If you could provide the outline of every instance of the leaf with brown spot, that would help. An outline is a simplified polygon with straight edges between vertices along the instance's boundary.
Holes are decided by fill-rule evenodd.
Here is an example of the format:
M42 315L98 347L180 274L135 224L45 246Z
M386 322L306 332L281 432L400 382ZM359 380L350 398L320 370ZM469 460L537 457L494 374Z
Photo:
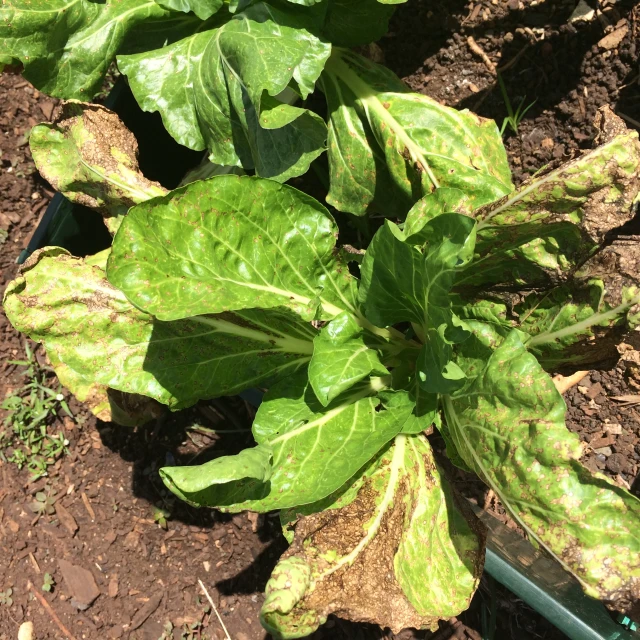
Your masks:
M324 622L329 614L360 622L374 623L397 632L406 627L435 629L439 619L446 619L466 609L478 584L484 561L484 529L466 507L460 503L435 464L429 443L423 436L400 436L355 482L355 486L343 488L330 499L317 505L307 505L303 510L305 514L296 521L294 542L276 567L266 588L266 598L260 615L265 628L277 638L303 638Z

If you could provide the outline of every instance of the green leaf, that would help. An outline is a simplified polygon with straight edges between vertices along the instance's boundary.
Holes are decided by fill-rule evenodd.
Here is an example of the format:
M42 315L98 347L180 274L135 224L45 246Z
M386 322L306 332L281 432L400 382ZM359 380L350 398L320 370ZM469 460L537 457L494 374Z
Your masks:
M119 68L128 78L132 90L140 106L147 111L160 111L166 128L178 142L196 150L208 148L212 163L255 169L257 175L283 181L306 172L311 161L324 151L326 126L320 117L307 110L280 103L276 97L293 82L304 99L311 93L330 53L331 46L310 33L297 13L262 3L256 3L215 29L200 32L173 44L156 50L118 58Z
M317 399L305 375L293 375L270 388L258 410L253 427L254 437L257 443L271 449L273 458L269 493L259 500L249 496L233 505L223 505L230 511L254 510L262 512L314 502L323 499L341 486L359 469L375 456L381 448L399 433L410 411L406 406L385 409L375 394L386 386L380 377L357 385L324 408ZM200 506L222 506L216 503L217 493L210 493L206 483L218 486L217 477L203 472L203 466L164 468L163 478L169 489L188 502ZM173 469L181 469L178 476Z
M451 359L452 351L451 345L464 339L467 334L463 323L453 312L450 292L459 273L472 258L475 239L475 221L461 214L451 213L435 217L423 227L422 232L427 241L424 253L401 239L401 232L389 221L376 233L365 255L361 269L361 284L359 294L367 319L377 326L385 326L409 320L422 328L424 344L418 357L417 374L419 382L427 393L449 393L462 384L465 375Z
M440 187L417 202L408 213L403 228L406 241L412 244L422 244L428 240L428 235L420 232L431 219L444 213L456 212L469 215L472 211L467 195L459 189Z
M46 248L36 253L25 264L19 277L7 286L4 302L5 312L14 326L35 340L43 342L51 358L64 364L70 375L78 376L88 385L101 385L125 392L148 396L175 409L191 405L200 399L233 394L260 384L267 385L306 366L312 353L315 330L283 309L253 310L215 316L200 316L173 322L162 322L134 307L123 294L108 283L101 268L89 265L58 248Z
M176 20L153 0L106 0L102 2L87 0L6 0L0 8L0 56L3 61L18 60L25 66L24 76L43 92L57 97L89 100L99 91L108 68L118 51L140 38L137 28L144 25L144 38L152 41L153 32L160 27L168 33L179 31L185 19Z
M424 437L401 436L355 483L358 489L343 491L333 504L311 505L297 521L293 544L276 567L266 589L267 596L261 612L261 622L275 638L297 638L307 636L332 613L360 622L371 622L398 632L407 627L435 629L439 619L451 617L466 609L477 586L482 569L484 534L467 508L460 504L435 464L430 446Z
M134 136L124 125L116 114L100 105L66 102L55 124L40 124L32 128L29 141L34 161L42 176L55 188L72 201L97 209L104 215L109 229L114 233L127 211L133 205L167 193L159 184L146 179L139 170L137 159L137 143Z
M379 360L378 353L365 343L362 329L351 314L343 312L324 327L314 340L314 350L309 366L309 381L321 403L325 406L342 393L364 378L370 375L383 376L389 373Z
M206 492L207 498L219 506L231 505L242 500L259 500L269 494L269 482L272 474L271 461L272 454L269 446L259 446L241 451L236 455L217 458L198 467L199 474L192 473L193 467L179 467L163 468L158 472L167 486L183 497L179 491L184 491L191 495L197 495L202 492ZM175 487L182 487L178 491Z
M604 282L598 279L592 279L586 282L575 281L552 289L544 293L532 293L513 309L519 319L519 328L533 337L526 345L548 371L563 365L595 365L618 360L619 355L617 348L627 330L634 327L629 316L634 305L640 304L640 291L627 290L623 298L615 308L610 304Z
M503 282L548 285L557 284L571 276L574 270L602 246L609 231L622 225L633 217L632 204L640 192L640 144L637 131L628 131L607 139L603 144L554 170L533 177L500 201L477 210L474 215L478 223L477 258L464 281L468 285L494 284Z
M412 93L389 71L352 52L336 49L326 65L321 85L326 94L330 116L329 135L329 159L331 186L327 201L335 207L361 216L370 209L387 213L380 205L393 198L400 198L399 208L406 212L413 203L439 186L458 188L467 194L470 206L475 207L495 201L512 190L506 153L494 121L484 120L467 111L459 111L446 107L423 95ZM391 182L393 193L383 196Z
M640 544L636 528L640 517L640 501L599 474L593 475L578 463L583 449L577 436L569 432L564 425L565 406L551 379L542 369L533 355L527 352L520 332L512 331L497 349L492 350L474 336L460 346L459 364L465 369L468 381L464 389L444 398L445 416L449 432L461 457L496 493L505 507L531 538L535 540L580 579L589 594L613 606L626 607L640 597Z
M185 13L192 12L196 14L201 20L206 20L218 11L224 4L224 0L155 0L158 4L167 9L185 12Z
M134 207L127 215L115 239L107 270L109 280L137 306L163 320L173 320L203 314L250 308L288 307L306 319L314 319L318 305L321 317L330 319L344 310L355 312L355 281L334 255L337 226L324 207L305 194L276 182L249 177L220 176L175 190L167 196Z

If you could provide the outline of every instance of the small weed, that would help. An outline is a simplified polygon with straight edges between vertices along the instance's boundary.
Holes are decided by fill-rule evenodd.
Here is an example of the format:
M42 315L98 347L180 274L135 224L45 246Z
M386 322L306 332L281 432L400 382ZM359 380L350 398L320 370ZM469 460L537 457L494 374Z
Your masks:
M499 84L508 115L503 121L500 132L503 136L508 125L514 133L518 135L518 127L527 112L533 107L537 100L535 100L526 106L525 105L526 96L522 98L520 103L515 112L514 111L503 80L500 74L497 75Z
M0 593L0 604L7 606L12 606L13 602L12 596L13 592L12 588L8 588L8 589Z
M57 496L52 493L52 489L47 486L45 491L36 492L34 503L33 501L29 506L32 511L40 516L45 515L51 515L55 513L55 503Z
M59 410L66 413L69 417L73 417L58 385L55 389L50 386L50 368L41 366L36 359L29 345L25 343L26 360L10 360L8 363L27 367L23 374L26 381L25 385L4 399L0 404L0 408L8 412L3 424L5 428L0 431L0 460L15 464L20 469L27 466L34 479L46 476L50 465L67 452L68 441L62 433L49 434L48 426L58 417Z
M43 583L41 589L46 592L52 592L53 588L55 584L55 581L51 574L45 572L43 579Z
M163 627L163 631L162 635L157 640L174 640L173 630L174 628L172 622L166 622Z
M153 514L154 520L162 529L167 530L168 526L167 521L171 514L169 510L154 506L153 509Z

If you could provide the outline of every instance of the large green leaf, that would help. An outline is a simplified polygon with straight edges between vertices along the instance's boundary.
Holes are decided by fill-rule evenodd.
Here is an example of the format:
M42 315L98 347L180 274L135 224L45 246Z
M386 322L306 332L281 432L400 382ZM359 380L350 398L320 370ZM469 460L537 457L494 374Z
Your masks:
M89 0L5 0L0 7L0 58L3 62L20 61L25 66L24 76L43 92L62 98L89 99L100 90L106 72L117 52L129 47L153 43L157 46L180 33L186 28L195 28L199 21L193 17L180 15L173 16L153 0L107 0L100 2Z
M255 170L258 175L284 181L305 172L312 160L325 150L326 126L319 116L303 109L280 103L276 98L293 81L303 98L312 92L332 47L310 33L296 13L262 3L256 3L234 16L219 28L197 33L172 45L149 52L118 58L119 69L127 75L134 95L145 111L160 111L166 128L178 142L194 149L208 149L211 162L223 165L233 165Z
M224 4L224 0L155 0L160 5L168 9L185 12L194 12L201 20L206 20L218 11Z
M478 221L477 258L464 281L471 285L506 283L548 284L560 282L570 276L576 268L602 246L608 233L631 219L634 214L632 206L640 191L640 144L637 131L627 131L605 139L603 144L554 170L535 176L498 202L479 209L473 215Z
M464 339L467 335L462 322L452 311L451 289L459 273L473 256L475 237L475 221L461 214L450 213L438 216L429 221L422 230L427 241L424 252L404 241L398 228L388 221L378 230L365 255L361 269L362 278L359 294L367 319L380 327L403 321L411 321L420 327L424 344L417 361L417 377L425 391L431 393L448 393L462 384L463 373L451 359L452 351L451 345Z
M309 381L321 403L325 406L336 397L364 378L370 375L384 376L389 373L380 361L377 351L369 347L365 342L362 329L351 314L343 312L326 325L314 340L314 351L309 366Z
M637 531L640 520L640 501L599 474L594 476L578 463L583 449L577 436L569 432L564 425L565 406L551 379L524 346L521 332L512 331L497 349L493 350L474 336L460 346L459 363L466 373L468 382L463 389L443 399L448 431L461 457L498 495L502 503L526 532L580 579L589 594L624 610L640 598L640 542Z
M127 211L133 205L167 193L159 184L146 179L140 172L137 160L137 141L115 113L99 105L67 102L54 124L40 124L32 128L29 141L34 161L41 174L55 188L72 201L98 209L105 217L107 226L114 233Z
M336 225L324 207L308 196L290 187L272 181L249 177L219 176L178 189L167 196L134 207L126 217L115 239L107 270L110 281L137 306L163 320L171 320L203 314L250 308L288 307L308 319L314 319L318 306L321 317L330 318L345 310L355 311L355 282L344 265L334 256Z
M310 505L296 524L293 544L276 567L266 588L266 598L261 613L262 624L274 637L283 639L305 637L332 613L360 622L371 622L398 632L406 627L435 628L439 619L451 617L466 609L477 586L482 569L484 534L469 511L460 505L436 466L427 439L400 435L387 451L354 483L358 489L342 491L331 504Z
M475 207L495 201L512 190L506 154L495 122L482 119L467 111L459 111L444 106L424 95L412 93L389 71L350 51L334 50L322 78L322 87L326 94L330 116L329 137L329 158L331 186L327 201L337 208L362 216L371 208L386 214L386 206L394 197L401 200L390 212L403 208L405 214L413 203L439 186L459 188L467 194L470 204ZM387 194L390 184L393 191Z
M7 287L4 300L5 312L14 326L35 340L43 342L49 354L89 385L101 385L125 392L148 396L175 409L193 404L200 399L232 394L259 384L269 384L307 365L312 352L315 330L283 309L253 310L217 316L201 316L174 322L162 322L134 307L123 294L108 283L101 268L89 265L60 248L47 248L36 253L24 266L20 276Z
M386 386L380 377L358 384L324 408L317 399L305 375L298 374L287 378L270 388L258 410L253 427L256 442L271 449L273 458L269 492L260 499L248 495L243 498L234 493L235 505L225 497L220 503L223 488L216 474L217 470L207 464L200 466L164 468L161 473L165 484L182 499L199 506L225 506L231 511L251 510L263 512L314 502L323 499L344 484L359 469L375 456L381 448L399 433L411 410L410 406L385 408L375 394Z

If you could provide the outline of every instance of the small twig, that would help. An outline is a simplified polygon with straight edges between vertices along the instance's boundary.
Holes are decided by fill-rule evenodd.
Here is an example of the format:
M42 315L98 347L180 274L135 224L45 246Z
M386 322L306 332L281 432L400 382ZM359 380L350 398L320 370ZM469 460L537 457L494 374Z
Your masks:
M226 635L227 640L232 640L227 629L214 603L206 588L201 580L197 580L203 592L213 609L217 617L220 624Z
M531 43L527 43L520 50L513 58L503 65L497 68L497 72L502 73L514 66L529 48Z
M481 47L480 47L472 36L467 37L467 43L472 52L479 56L492 74L496 74L496 67L495 65Z
M554 376L553 381L557 389L560 394L564 394L569 389L573 386L579 383L590 371L581 371L576 372L570 376L566 377L560 375Z
M69 640L76 640L72 633L69 631L61 621L55 612L46 600L35 588L31 582L28 582L27 586L32 592L57 626L64 635L68 637Z
M640 121L638 121L618 111L617 110L617 115L619 116L626 121L635 126L640 128Z
M84 505L92 521L96 521L96 515L93 509L85 492L81 492L81 498Z

